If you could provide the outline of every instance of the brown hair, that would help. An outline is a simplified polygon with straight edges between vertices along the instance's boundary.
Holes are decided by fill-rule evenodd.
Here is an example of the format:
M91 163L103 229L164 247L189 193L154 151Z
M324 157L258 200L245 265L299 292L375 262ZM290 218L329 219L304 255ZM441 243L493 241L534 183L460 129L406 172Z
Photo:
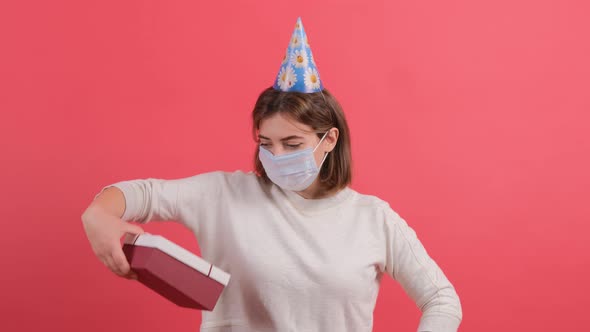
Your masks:
M299 122L312 127L320 139L325 132L334 127L339 130L339 136L335 147L328 155L320 171L319 178L321 187L326 190L341 189L350 184L352 176L351 166L352 166L349 130L344 114L340 105L331 93L325 89L321 92L310 93L290 92L285 92L269 87L260 94L253 109L252 116L253 124L252 131L254 139L258 141L257 133L263 120L278 113L286 115ZM255 170L266 182L270 182L258 157L259 146L256 147L254 159Z

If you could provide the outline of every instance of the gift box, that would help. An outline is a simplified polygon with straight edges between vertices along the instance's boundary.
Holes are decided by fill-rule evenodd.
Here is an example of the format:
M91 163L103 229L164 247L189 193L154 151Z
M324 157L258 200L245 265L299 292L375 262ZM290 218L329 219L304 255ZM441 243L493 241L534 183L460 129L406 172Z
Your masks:
M145 233L125 240L123 244L123 250L132 270L138 275L138 281L179 306L209 311L213 310L219 298L230 279L230 274L213 265L202 258L161 236Z

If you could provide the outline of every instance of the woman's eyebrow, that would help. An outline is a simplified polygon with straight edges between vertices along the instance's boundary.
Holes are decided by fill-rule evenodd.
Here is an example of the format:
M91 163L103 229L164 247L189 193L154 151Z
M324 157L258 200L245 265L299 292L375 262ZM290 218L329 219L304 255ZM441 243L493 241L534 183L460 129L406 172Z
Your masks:
M295 135L293 135L280 139L280 141L286 141L294 139L303 139L303 137ZM259 139L264 139L269 140L271 139L262 135L258 135Z

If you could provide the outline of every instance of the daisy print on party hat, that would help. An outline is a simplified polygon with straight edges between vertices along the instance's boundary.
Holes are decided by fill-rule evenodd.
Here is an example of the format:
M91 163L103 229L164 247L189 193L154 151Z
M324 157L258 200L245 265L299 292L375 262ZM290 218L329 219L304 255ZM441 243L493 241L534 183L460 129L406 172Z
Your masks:
M286 91L293 91L307 93L321 92L323 87L311 50L307 37L300 18L298 18L295 27L285 54L278 74L275 81L273 88L277 90Z

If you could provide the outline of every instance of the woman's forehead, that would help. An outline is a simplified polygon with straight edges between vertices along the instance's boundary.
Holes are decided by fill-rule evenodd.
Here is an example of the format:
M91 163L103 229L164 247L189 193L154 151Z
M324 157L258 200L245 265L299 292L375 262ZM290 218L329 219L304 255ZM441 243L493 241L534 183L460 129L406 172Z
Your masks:
M284 116L278 113L261 121L259 128L259 135L267 137L280 139L281 138L295 135L300 136L304 136L315 135L315 131L310 126L297 121L288 116Z

